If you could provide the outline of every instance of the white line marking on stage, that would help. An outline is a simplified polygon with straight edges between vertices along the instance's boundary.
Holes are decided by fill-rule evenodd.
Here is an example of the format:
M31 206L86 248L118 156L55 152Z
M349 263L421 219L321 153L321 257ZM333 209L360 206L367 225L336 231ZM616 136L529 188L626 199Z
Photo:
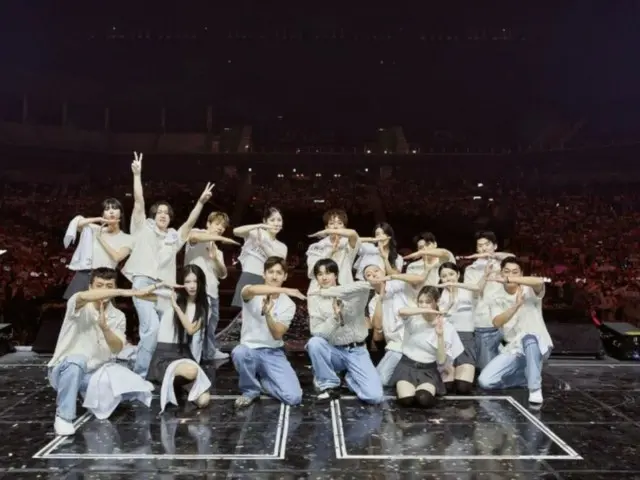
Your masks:
M445 396L440 398L447 400L499 400L508 401L506 400L512 397L508 396L494 396L490 395L484 396L481 395L477 396ZM356 400L359 399L355 396L341 396L339 400ZM384 400L393 400L397 396L389 395L384 396Z
M47 363L45 362L41 364L26 364L28 363L22 364L4 364L0 363L0 368L5 367L47 367Z
M342 445L341 436L339 430L336 410L337 400L331 400L330 405L332 428L336 458L340 459L343 457L342 450Z
M290 406L285 404L284 408L285 412L284 419L284 423L281 436L281 441L278 458L281 459L285 459L286 454L286 450L288 438L289 426Z
M35 454L32 458L47 458L47 455L68 438L69 437L63 436L56 436L56 437ZM91 416L90 412L86 412L74 422L74 426L77 430L83 425L88 422Z
M583 460L583 458L565 442L554 433L542 422L517 401L511 397L508 397L508 401L523 414L526 418L546 435L572 458L578 460Z
M203 455L195 454L125 454L119 453L117 454L50 454L42 458L48 459L71 460L280 460L272 455L238 454L207 454Z
M332 402L332 420L336 425L335 430L339 430L340 452L336 447L336 455L338 459L364 460L420 460L435 461L460 460L584 460L581 456L518 402L510 396L443 396L444 400L487 400L506 401L515 407L531 423L540 430L568 454L566 455L455 455L450 456L444 455L352 455L348 453L341 416L340 401L336 400ZM354 396L344 396L339 400L354 400L358 398ZM385 400L394 399L394 396L385 396ZM336 434L334 430L334 441L336 441Z
M339 459L344 459L347 453L345 442L345 438L343 425L341 416L341 412L340 401L336 399L331 401L332 409L332 417L335 416L335 428L334 435L338 434L337 435L338 446L336 449L336 457ZM335 436L334 439L335 442Z
M610 364L588 363L575 363L549 362L546 366L546 368L569 367L574 368L578 367L599 368L613 368L640 367L640 363L628 363Z
M533 455L523 455L519 456L511 455L490 455L462 456L454 455L450 456L442 455L351 455L347 454L342 459L357 460L423 460L432 461L463 460L467 461L486 460L534 460L538 461L543 460L576 460L576 458L571 456Z
M62 436L57 436L33 456L33 458L72 460L78 459L103 460L219 460L262 460L267 459L276 460L285 459L286 445L288 438L290 407L280 402L280 408L278 422L275 434L274 451L269 454L210 454L206 455L194 454L128 454L124 453L110 454L75 453L71 454L65 453L51 453L70 437ZM92 418L92 413L86 412L73 423L77 431ZM212 395L211 399L224 400L235 400L240 395ZM266 396L261 398L273 399Z

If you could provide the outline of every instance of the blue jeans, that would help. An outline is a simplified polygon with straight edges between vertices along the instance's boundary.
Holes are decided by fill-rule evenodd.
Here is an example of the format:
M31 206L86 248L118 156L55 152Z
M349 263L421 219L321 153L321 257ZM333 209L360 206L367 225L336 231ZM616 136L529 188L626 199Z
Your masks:
M345 380L349 389L353 391L361 401L372 404L380 404L383 400L383 389L381 379L372 362L368 351L364 346L356 347L341 347L332 345L322 337L312 337L305 347L310 358L317 385L321 390L339 387L341 382L336 372L346 371Z
M497 328L490 327L486 328L479 328L475 329L475 343L477 356L476 367L479 370L483 369L492 360L500 354L499 349L503 336L501 330Z
M81 355L70 355L62 360L59 364L48 369L48 378L51 385L57 392L56 405L56 416L61 418L69 422L73 422L76 417L76 409L78 396L87 390L92 374L87 371L87 359Z
M154 302L133 297L133 302L138 316L139 324L139 335L140 339L138 344L136 360L132 369L135 373L145 378L147 376L152 357L157 345L157 338L160 321L160 314ZM133 289L141 290L153 284L157 280L144 276L134 276L132 284Z
M550 350L543 356L540 350L537 338L533 335L526 335L522 340L523 355L510 353L501 353L490 362L482 371L478 378L478 383L481 388L489 390L522 387L528 387L529 391L540 390L542 381L541 375L543 362L550 356Z
M210 297L210 310L205 341L205 348L204 348L202 360L213 360L215 355L216 348L215 343L216 338L215 333L219 320L219 298L214 298Z
M238 345L233 350L231 354L234 366L239 376L239 387L244 397L252 398L258 397L262 391L287 405L299 405L302 400L302 390L297 376L287 358L283 349L277 348L250 348L244 345Z
M388 386L397 365L402 357L402 353L390 350L386 350L384 357L380 361L376 367L376 369L380 377L383 386Z

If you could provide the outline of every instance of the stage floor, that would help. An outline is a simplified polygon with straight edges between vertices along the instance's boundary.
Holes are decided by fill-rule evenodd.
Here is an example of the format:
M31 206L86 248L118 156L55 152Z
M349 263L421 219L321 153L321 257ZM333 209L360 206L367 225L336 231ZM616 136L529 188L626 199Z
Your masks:
M0 429L4 437L0 445L0 479L193 479L216 478L241 479L512 479L640 479L640 455L636 454L640 438L640 365L597 362L552 361L544 373L545 404L540 412L528 410L526 391L509 391L465 397L446 397L430 412L397 408L391 399L380 407L365 406L349 395L329 404L314 404L310 371L305 356L292 357L306 394L302 407L289 408L266 398L244 411L235 412L232 404L237 395L235 374L229 362L218 367L213 404L203 412L191 408L171 409L159 416L157 399L150 410L138 405L126 405L117 410L109 421L99 421L80 410L75 437L55 437L52 427L55 409L54 393L45 380L47 358L29 353L17 353L0 358Z

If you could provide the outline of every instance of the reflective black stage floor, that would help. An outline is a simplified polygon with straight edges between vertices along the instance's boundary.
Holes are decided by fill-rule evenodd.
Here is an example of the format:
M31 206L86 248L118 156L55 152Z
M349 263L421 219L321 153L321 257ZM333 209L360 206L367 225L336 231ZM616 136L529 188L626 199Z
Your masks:
M513 391L463 398L445 398L430 412L397 409L392 400L380 407L369 407L348 396L331 404L313 404L310 372L305 357L292 358L308 396L301 407L288 408L266 398L244 411L233 411L237 380L229 363L218 367L214 402L204 411L187 408L169 410L160 417L156 399L151 410L131 405L120 407L109 421L99 421L84 413L78 418L78 433L69 439L57 438L53 435L54 394L45 381L45 358L30 354L14 354L0 359L0 479L193 479L216 478L241 479L511 479L640 479L640 457L636 448L640 442L639 365L555 362L547 367L544 378L545 404L540 412L528 411L525 392Z

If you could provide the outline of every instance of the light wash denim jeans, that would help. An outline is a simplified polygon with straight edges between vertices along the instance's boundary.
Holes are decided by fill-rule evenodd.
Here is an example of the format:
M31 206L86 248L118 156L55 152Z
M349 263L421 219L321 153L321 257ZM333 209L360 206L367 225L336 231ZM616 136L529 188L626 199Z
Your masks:
M51 385L57 392L56 405L56 415L66 421L73 422L77 416L76 411L78 396L87 390L92 373L87 372L87 358L81 355L70 355L62 360L59 364L48 369L48 378Z
M244 345L238 345L233 350L231 354L234 365L239 377L239 387L242 394L249 398L255 398L263 391L267 394L287 405L299 405L302 400L302 390L297 376L285 354L284 349L278 348L250 348Z
M475 329L475 343L477 359L476 362L476 368L479 370L483 369L492 360L500 354L499 349L503 336L502 332L499 328L489 327L487 328L479 328Z
M384 357L380 361L376 367L376 369L380 377L383 386L385 387L390 386L389 383L397 366L399 362L402 357L402 353L400 352L390 350L386 350Z
M146 379L152 357L157 344L157 338L160 321L160 314L154 302L137 298L133 298L133 302L138 316L139 324L139 335L140 339L138 345L136 359L132 371ZM133 289L141 290L157 282L157 280L144 276L134 276L132 284Z
M482 389L495 390L522 387L526 387L531 391L540 390L542 381L542 364L550 355L550 350L543 356L540 350L537 338L533 335L525 335L522 340L523 354L501 353L496 357L483 369L478 378L478 384Z
M308 342L305 348L310 358L317 386L322 390L339 387L341 382L336 372L346 371L345 381L350 390L354 392L359 399L366 403L373 404L380 404L384 399L381 379L372 362L368 350L363 346L353 347L332 345L322 337L312 337Z

